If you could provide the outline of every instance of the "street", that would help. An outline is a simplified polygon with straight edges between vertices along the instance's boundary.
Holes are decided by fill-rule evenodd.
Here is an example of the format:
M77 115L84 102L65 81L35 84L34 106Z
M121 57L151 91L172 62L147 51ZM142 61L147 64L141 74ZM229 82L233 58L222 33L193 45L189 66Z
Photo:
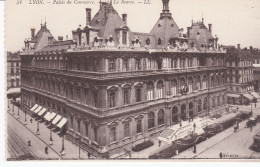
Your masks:
M37 136L37 121L33 118L31 123L30 121L31 117L27 114L26 118L27 122L27 125L24 125L25 121L25 115L23 111L19 109L19 120L18 117L18 110L16 106L14 106L14 112L12 112L12 104L10 110L7 114L7 144L8 142L7 156L6 158L16 159L20 156L29 154L38 159L88 159L87 153L81 149L79 152L79 147L73 144L69 141L65 139L64 142L65 151L65 155L61 155L62 143L62 138L57 133L52 131L43 123L39 123L39 130L40 134ZM50 134L53 140L53 145L49 145L50 141ZM47 145L48 149L48 154L45 154L44 150ZM31 147L28 146L28 141L31 140ZM80 156L79 154L80 151Z

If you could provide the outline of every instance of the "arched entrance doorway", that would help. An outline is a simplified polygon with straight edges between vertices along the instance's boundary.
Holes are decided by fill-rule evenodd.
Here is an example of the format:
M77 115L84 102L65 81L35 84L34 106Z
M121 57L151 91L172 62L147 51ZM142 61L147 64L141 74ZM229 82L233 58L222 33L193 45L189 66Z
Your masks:
M172 124L177 124L178 122L178 109L175 105L172 109Z
M192 102L190 102L189 105L189 118L192 119L194 118L194 114L193 109L194 107Z
M181 120L186 121L186 106L187 105L183 104L181 106Z

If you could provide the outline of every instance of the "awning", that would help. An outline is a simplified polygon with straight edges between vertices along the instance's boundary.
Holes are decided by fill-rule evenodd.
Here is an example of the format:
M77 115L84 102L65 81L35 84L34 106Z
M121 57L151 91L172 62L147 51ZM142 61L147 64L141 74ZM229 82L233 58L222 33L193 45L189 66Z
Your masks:
M260 96L255 92L254 92L249 93L257 99L260 99Z
M44 108L37 114L40 116L42 116L47 110L48 109Z
M62 118L62 119L57 125L57 127L61 129L65 124L66 124L67 120L66 118Z
M251 95L249 94L243 94L243 96L244 96L251 101L255 98Z
M44 117L44 119L46 119L52 114L49 112L48 111Z
M56 115L55 111L54 113L53 111L50 116L46 118L47 121L51 121Z
M36 104L29 110L33 112L38 106L38 104Z
M58 114L52 122L53 125L56 125L61 118L60 114L59 116Z
M35 111L34 109L34 113L38 113L42 108L42 106L38 106L38 107Z
M229 97L239 98L241 96L237 94L227 94L228 98Z

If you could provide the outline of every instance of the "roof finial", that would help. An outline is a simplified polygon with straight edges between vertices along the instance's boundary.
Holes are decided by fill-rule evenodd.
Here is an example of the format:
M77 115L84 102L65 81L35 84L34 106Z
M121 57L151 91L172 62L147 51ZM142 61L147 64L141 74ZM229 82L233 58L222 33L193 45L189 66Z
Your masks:
M45 17L45 28L46 26L46 15Z
M202 23L204 23L203 11L202 14Z
M110 4L112 5L112 0L110 0Z
M192 16L192 20L191 21L193 26L193 14Z
M163 2L163 11L169 11L169 0L162 0Z

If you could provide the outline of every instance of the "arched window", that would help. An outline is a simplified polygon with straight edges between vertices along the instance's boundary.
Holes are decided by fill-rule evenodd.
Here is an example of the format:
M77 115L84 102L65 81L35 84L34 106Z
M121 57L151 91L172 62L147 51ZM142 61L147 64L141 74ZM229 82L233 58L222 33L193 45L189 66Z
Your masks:
M181 94L187 93L188 91L187 83L186 82L184 78L181 78L180 83Z
M163 90L164 86L163 85L163 81L159 80L161 81L158 81L157 85L158 97L159 98L163 98Z
M177 86L178 86L176 78L175 80L174 78L171 82L171 94L174 96L178 95L177 94Z
M200 90L201 88L201 80L200 76L197 76L196 81L197 82L196 86L196 90Z
M109 107L115 107L116 99L116 93L114 92L109 92Z
M213 76L215 75L211 76L211 87L214 87L215 85L215 76Z
M206 89L207 87L207 77L208 76L204 75L202 81L202 89Z
M188 82L188 88L189 92L192 92L193 90L193 81L192 77L189 77Z
M206 111L207 111L207 99L206 97L203 101L203 110Z
M146 40L146 45L150 45L150 39L148 37Z
M192 102L190 102L189 105L189 118L193 118L194 116L193 109L194 107Z
M216 106L215 101L215 97L212 97L212 108L215 108Z
M164 111L161 109L158 113L158 125L163 125L164 123Z
M162 43L162 41L160 37L158 40L158 43L156 44L161 45Z
M202 110L202 102L200 98L198 101L198 112L199 114Z
M217 106L220 106L221 105L220 98L221 97L217 96Z
M73 116L71 114L70 119L70 123L72 130L73 128Z
M152 100L154 97L154 93L153 95L154 89L154 87L153 82L150 81L147 85L147 100Z
M148 115L148 129L154 128L155 126L155 121L154 123L155 119L154 121L155 117L153 112L150 112Z
M78 132L81 133L81 128L80 119L77 120L78 126Z

